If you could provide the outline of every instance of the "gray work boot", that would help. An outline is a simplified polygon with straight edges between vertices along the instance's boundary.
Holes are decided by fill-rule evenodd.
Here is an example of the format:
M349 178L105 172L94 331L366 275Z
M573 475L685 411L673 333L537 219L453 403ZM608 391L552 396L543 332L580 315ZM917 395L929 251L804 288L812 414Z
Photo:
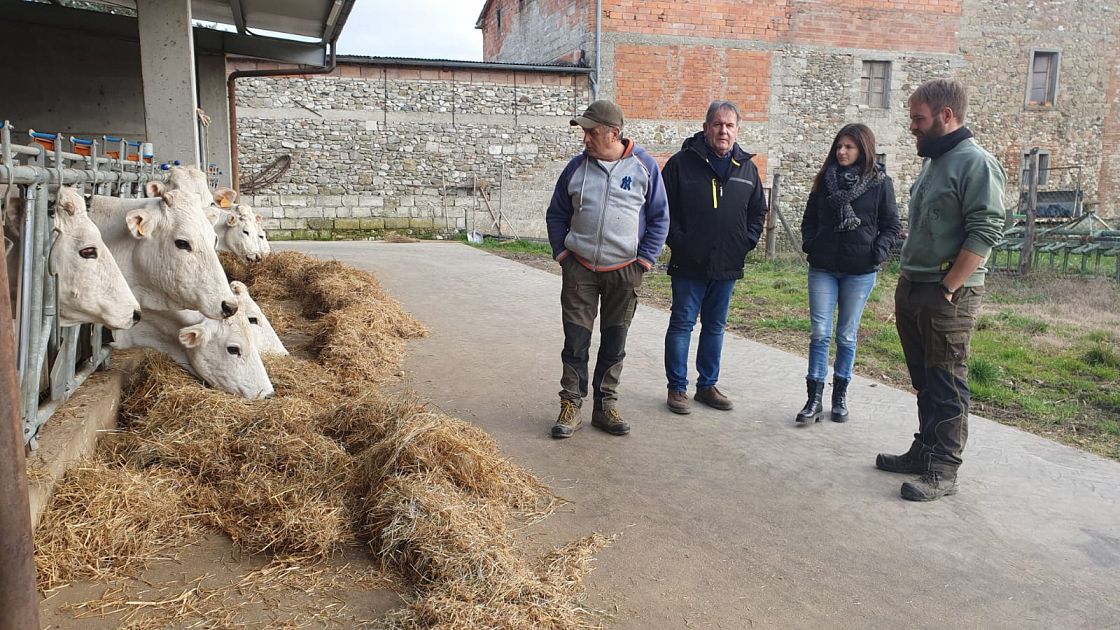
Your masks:
M906 474L914 474L921 475L926 471L921 459L921 453L923 446L916 437L908 452L898 455L883 453L878 454L876 460L876 467L887 472Z
M900 491L902 498L912 501L932 501L942 497L956 494L958 490L956 472L946 472L930 470L917 479L902 484Z
M592 425L593 426L613 435L619 436L628 434L630 430L629 424L623 420L620 414L614 407L606 409L597 409L593 410Z
M734 407L732 401L724 395L714 386L706 388L698 388L693 399L718 410L730 410Z
M668 408L675 413L684 415L692 413L689 399L687 393L683 391L671 390L668 393L667 404Z
M570 400L561 400L561 411L556 421L551 430L552 437L560 439L571 437L575 431L579 430L582 426L582 421L579 407Z

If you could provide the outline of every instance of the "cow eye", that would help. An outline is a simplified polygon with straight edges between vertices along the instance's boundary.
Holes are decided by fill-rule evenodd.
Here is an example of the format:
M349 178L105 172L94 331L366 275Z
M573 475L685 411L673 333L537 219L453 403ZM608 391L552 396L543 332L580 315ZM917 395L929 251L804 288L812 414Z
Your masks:
M80 256L85 259L98 259L98 253L96 247L87 247L80 250L79 253Z
M263 239L265 238L263 234L260 234L259 236L258 234L258 238Z
M240 347L233 345L227 347L227 352L231 355L237 356L241 356L241 352Z
M250 323L255 325L258 324L258 318L254 317L249 317L248 319Z
M247 230L243 230L243 234L248 235L249 235L249 232Z
M176 247L179 249L184 250L189 252L192 251L192 247L188 241L181 239L176 239L174 242Z

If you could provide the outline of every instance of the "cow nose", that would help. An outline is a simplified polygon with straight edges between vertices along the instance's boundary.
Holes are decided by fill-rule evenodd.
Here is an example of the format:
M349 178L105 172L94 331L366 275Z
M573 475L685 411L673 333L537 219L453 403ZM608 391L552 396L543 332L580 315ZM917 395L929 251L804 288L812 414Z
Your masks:
M141 316L142 316L141 310L138 309L133 311L132 318L133 323L137 323L141 320Z
M237 313L238 309L238 305L236 303L227 301L222 301L221 308L223 314L223 318L227 318L232 316Z

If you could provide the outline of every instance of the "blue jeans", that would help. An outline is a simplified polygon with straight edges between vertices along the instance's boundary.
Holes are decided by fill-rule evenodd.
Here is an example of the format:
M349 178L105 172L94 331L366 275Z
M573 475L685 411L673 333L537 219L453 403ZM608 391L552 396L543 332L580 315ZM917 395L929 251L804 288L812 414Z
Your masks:
M836 355L833 368L835 378L850 379L855 359L858 329L866 302L876 282L877 273L855 274L829 271L810 267L808 275L808 286L811 326L811 338L809 352L809 365L807 379L824 382L827 376L830 344L833 331L833 313L838 309L836 339Z
M723 339L730 300L736 280L700 280L671 276L672 304L669 324L665 339L665 367L669 391L686 391L688 384L688 358L691 335L698 316L702 325L696 359L698 375L697 388L707 388L716 385L719 375Z

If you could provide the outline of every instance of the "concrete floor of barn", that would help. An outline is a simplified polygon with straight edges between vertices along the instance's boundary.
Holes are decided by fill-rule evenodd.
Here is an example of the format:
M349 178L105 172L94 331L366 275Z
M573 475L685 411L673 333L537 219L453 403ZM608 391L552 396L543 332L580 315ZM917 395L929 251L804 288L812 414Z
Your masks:
M631 327L620 408L634 428L628 437L611 437L589 426L589 405L584 428L568 441L554 441L547 433L557 413L560 345L559 277L458 243L276 243L371 271L432 333L408 345L404 383L444 411L480 425L495 437L508 457L533 471L571 503L523 533L525 544L542 549L595 532L621 535L614 545L600 552L587 583L589 607L610 613L605 626L620 629L740 628L1120 628L1120 464L979 418L973 418L960 494L928 505L901 501L897 490L906 477L875 470L876 452L905 450L916 425L913 394L857 377L851 387L852 422L799 427L791 420L804 401L805 359L730 334L726 339L720 387L737 403L732 413L697 407L689 417L671 414L664 405L663 339L668 313L642 305ZM224 537L210 537L175 561L151 568L154 577L223 578L250 570ZM111 628L119 617L78 621L58 608L102 595L103 585L77 584L42 603L44 627ZM80 415L112 417L120 368L99 375L69 404ZM391 591L340 593L360 617L375 617L401 602ZM88 449L97 426L76 420L81 430L64 442ZM35 457L61 461L72 457L45 444ZM61 416L47 428L62 434L70 426ZM368 559L351 555L334 561L364 564Z
M554 545L595 531L622 536L599 555L588 583L590 606L616 615L606 623L611 628L1088 628L1120 627L1120 464L981 418L973 418L959 495L926 505L900 500L898 490L905 477L875 470L875 453L904 451L916 426L914 394L857 377L851 387L852 422L799 427L791 420L804 402L805 359L732 335L726 337L720 387L737 403L734 412L697 408L687 417L666 410L662 344L669 314L640 306L630 332L619 407L634 428L628 437L611 437L589 426L589 404L583 430L564 442L547 435L557 413L560 345L559 277L460 244L339 242L277 244L371 271L432 333L410 344L405 365L408 385L446 412L480 425L494 436L509 457L538 474L571 503L528 532L535 542Z

